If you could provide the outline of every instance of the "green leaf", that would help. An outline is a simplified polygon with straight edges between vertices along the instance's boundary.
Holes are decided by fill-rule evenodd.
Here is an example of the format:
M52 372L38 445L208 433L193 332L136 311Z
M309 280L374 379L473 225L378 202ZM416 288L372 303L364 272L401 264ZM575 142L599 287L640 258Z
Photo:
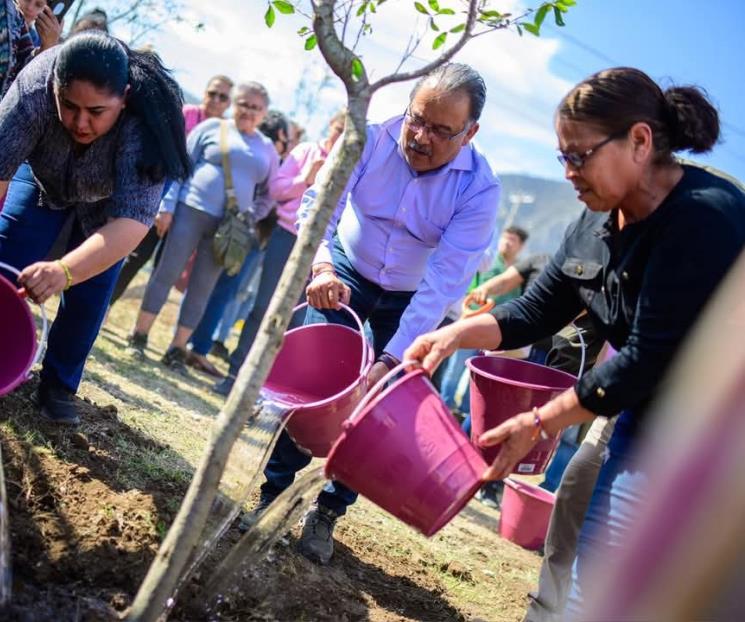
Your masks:
M376 13L376 6L375 2L370 2L369 7L370 5L370 10L372 13Z
M430 25L431 29L435 31L439 31L440 29L434 21L434 19L430 19Z
M502 17L500 13L501 12L499 12L495 10L487 10L485 11L481 11L480 14L482 17L487 18L499 19Z
M314 34L309 37L306 40L304 46L305 51L309 51L316 47L317 43L317 38L315 34Z
M310 32L310 28L306 26L302 26L297 32L298 35L303 36Z
M451 33L457 33L461 32L465 30L466 26L465 24L459 24L461 25L456 26L449 31Z
M294 6L289 2L285 0L273 0L272 4L280 13L285 14L294 14L295 10Z
M359 17L363 14L364 14L367 8L368 4L368 2L363 2L363 3L358 9L355 16Z
M429 15L429 13L425 7L424 6L424 5L419 2L414 2L414 5L417 11L423 14L428 15Z
M554 7L554 16L556 25L561 27L565 26L565 22L563 20L562 14L560 10L558 8Z
M364 67L362 62L357 56L352 60L351 69L353 78L357 80L361 79L363 75L364 71Z
M447 8L443 8L438 11L438 15L455 15L455 11L453 9Z
M553 3L554 10L558 10L562 12L567 12L570 8L562 2L560 1L558 2Z
M264 16L265 23L267 27L271 28L275 22L276 18L276 15L272 5L269 5L266 12Z
M534 24L528 23L523 23L522 26L525 30L536 36L539 36L540 30L540 28Z
M439 3L438 0L428 0L428 3L430 7L433 11L438 12L440 11Z
M576 5L576 1L574 0L559 0L561 1L556 4L561 4L567 7L577 6Z
M543 4L537 11L534 20L534 24L539 30L541 26L550 8L551 8L549 4Z
M448 33L444 32L437 37L436 37L433 43L432 49L435 50L442 46L445 42L447 37L447 34Z

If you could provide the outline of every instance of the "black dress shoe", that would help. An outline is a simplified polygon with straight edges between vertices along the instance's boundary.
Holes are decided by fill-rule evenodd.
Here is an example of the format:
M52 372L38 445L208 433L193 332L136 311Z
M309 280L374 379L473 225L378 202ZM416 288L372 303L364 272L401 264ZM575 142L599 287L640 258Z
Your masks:
M80 422L78 410L73 393L64 388L48 383L42 381L39 385L36 394L36 401L40 408L41 417L45 420L60 425L77 426Z
M228 396L232 389L235 382L236 376L228 375L221 381L217 383L212 386L212 391L222 396Z

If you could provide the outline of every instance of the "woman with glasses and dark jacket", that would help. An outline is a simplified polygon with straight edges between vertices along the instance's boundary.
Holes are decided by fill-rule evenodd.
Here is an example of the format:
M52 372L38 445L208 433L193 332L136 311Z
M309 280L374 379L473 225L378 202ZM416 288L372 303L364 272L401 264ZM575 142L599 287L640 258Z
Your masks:
M635 467L630 456L645 429L645 415L674 357L702 309L745 246L745 195L732 183L699 167L681 164L671 155L678 151L708 152L719 139L719 120L716 110L697 87L674 87L664 91L643 72L629 68L615 68L595 74L572 89L559 106L555 120L562 164L586 209L568 229L560 249L531 289L518 299L497 307L494 312L456 323L416 339L404 355L432 371L443 358L460 348L511 349L529 344L554 333L585 309L598 333L619 352L584 375L573 388L538 409L520 414L480 437L484 445L502 444L501 451L485 475L489 479L503 479L542 436L555 436L566 426L618 415L606 462L602 467L580 535L566 610L570 620L582 618L583 589L594 559L617 554L647 493L646 474Z
M191 169L185 146L180 90L154 54L131 51L121 42L103 33L83 33L41 54L21 72L0 104L0 180L14 179L0 182L0 196L8 194L0 219L0 260L21 270L17 282L32 300L42 303L55 294L62 294L61 306L51 329L38 392L42 416L56 423L76 424L79 419L73 396L79 384L88 354L98 333L123 258L141 241L154 219L165 178L180 179L187 177ZM55 261L44 260L69 217L73 219L72 231L63 256Z

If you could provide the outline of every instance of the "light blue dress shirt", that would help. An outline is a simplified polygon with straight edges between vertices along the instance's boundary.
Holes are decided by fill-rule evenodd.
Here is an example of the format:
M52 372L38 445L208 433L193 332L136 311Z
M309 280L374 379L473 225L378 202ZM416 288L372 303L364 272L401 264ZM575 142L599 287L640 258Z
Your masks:
M482 257L489 246L495 227L501 185L485 157L470 143L462 148L452 161L439 169L419 174L410 168L399 145L403 117L399 116L382 124L368 127L366 145L345 189L313 262L332 262L330 246L335 231L351 264L365 278L388 291L416 291L401 318L398 330L384 349L398 359L416 337L437 327L442 320L449 306L463 295ZM313 186L305 193L298 215L299 226L306 220L315 203L318 187ZM342 141L338 140L327 162L331 162ZM322 170L317 179L325 178Z

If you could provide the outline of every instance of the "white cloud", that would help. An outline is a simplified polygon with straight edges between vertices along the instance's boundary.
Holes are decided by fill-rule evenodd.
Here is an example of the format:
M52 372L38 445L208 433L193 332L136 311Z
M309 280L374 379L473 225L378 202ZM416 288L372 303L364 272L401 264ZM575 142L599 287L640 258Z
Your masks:
M297 16L278 15L273 29L266 28L263 19L266 4L258 0L238 3L233 0L211 0L208 4L190 0L190 14L206 24L204 31L198 32L184 23L173 23L155 38L154 43L168 65L176 70L177 78L188 91L200 95L208 78L215 73L226 73L237 81L256 80L265 84L271 95L273 106L288 112L294 112L304 122L302 109L298 109L299 85L305 81L305 97L318 112L308 125L310 135L319 135L332 111L343 105L345 98L339 82L334 76L330 82L340 86L320 88L326 69L318 51L305 52L295 30L309 22ZM562 172L545 164L555 145L552 123L553 109L571 85L550 73L550 61L559 51L559 41L502 31L483 36L469 42L456 58L482 72L487 84L488 100L481 122L480 140L483 148L498 169L557 176ZM386 2L372 19L373 36L363 42L360 49L367 71L377 78L395 69L415 24L423 25L409 2ZM403 112L412 83L388 86L374 95L370 110L370 120L380 120ZM431 30L405 68L410 69L433 57ZM451 28L457 21L441 24Z

